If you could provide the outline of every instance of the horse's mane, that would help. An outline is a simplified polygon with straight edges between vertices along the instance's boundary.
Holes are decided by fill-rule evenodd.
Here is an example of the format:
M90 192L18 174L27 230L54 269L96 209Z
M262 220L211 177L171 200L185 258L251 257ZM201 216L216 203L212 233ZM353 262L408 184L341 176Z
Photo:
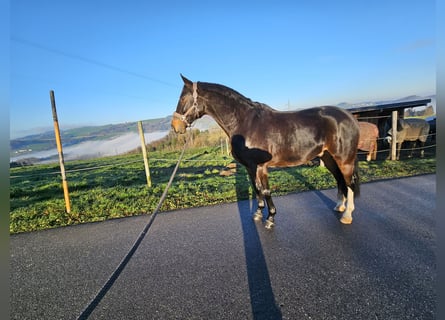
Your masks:
M204 89L212 92L229 99L233 100L236 104L240 105L244 105L259 112L263 111L264 109L275 110L266 104L254 101L246 97L235 90L223 85L212 83L203 82L199 82L199 85Z

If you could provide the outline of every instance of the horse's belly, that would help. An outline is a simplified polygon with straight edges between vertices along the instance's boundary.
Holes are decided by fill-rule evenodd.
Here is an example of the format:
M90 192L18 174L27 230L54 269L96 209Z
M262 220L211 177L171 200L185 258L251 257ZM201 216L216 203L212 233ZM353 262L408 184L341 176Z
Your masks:
M369 151L373 149L375 142L375 140L367 140L365 141L359 141L359 143L357 149L365 151Z
M304 161L303 161L300 159L281 159L275 160L273 159L266 164L270 167L289 167L298 166L304 164L308 162L308 160Z
M288 150L287 152L279 152L272 154L272 158L267 164L271 167L289 167L302 165L319 156L323 153L323 147L315 147L310 150L306 150L306 152L292 152Z
M406 132L398 133L398 137L397 138L398 142L409 141L415 141L420 138L419 137L420 133L418 132L408 131Z

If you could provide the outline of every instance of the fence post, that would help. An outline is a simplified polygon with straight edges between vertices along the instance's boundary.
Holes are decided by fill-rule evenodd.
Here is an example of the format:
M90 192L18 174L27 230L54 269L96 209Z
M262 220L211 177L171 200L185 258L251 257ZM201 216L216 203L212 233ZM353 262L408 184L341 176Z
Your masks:
M227 136L225 140L226 150L226 155L230 156L228 155L230 155L229 143L229 139Z
M398 114L397 110L393 110L395 111L392 111L392 132L391 137L392 135L391 144L391 160L397 160L397 122Z
M66 210L67 213L70 213L71 210L70 205L70 200L69 196L68 185L66 177L64 163L64 159L62 147L59 127L55 101L54 91L52 89L50 92L50 96L54 126L57 148L59 157L59 161L62 179L62 183L64 195Z
M151 179L149 167L147 154L145 140L142 123L142 121L138 121L138 129L140 137L141 142L141 146L143 157L145 169L146 177L147 181L147 185L150 189L151 187Z

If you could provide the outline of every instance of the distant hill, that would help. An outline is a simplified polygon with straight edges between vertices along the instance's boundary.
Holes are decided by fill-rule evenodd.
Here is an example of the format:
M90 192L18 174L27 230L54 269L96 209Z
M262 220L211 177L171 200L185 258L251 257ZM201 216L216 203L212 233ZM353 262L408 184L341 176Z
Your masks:
M114 138L130 133L138 133L137 122L126 122L126 123L97 126L88 126L75 128L64 130L61 127L61 139L64 147L73 145L88 141L108 140ZM48 150L52 149L56 147L54 131L49 131L41 133L10 140L10 157L19 155ZM142 121L143 127L145 133L164 131L170 130L171 116L162 118L146 120Z

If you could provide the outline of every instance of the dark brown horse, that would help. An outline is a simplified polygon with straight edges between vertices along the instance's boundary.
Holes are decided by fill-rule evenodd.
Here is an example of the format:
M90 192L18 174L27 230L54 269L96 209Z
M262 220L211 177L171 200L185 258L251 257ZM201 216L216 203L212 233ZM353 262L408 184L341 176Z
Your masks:
M181 75L185 82L171 124L176 133L185 133L187 128L197 119L206 114L212 117L226 133L230 140L232 156L246 167L257 195L258 207L254 215L254 220L262 220L262 211L267 203L269 213L266 222L266 228L272 228L276 209L272 200L268 179L268 167L284 167L301 165L318 156L323 160L326 166L336 179L338 187L338 202L334 209L343 213L340 221L345 224L351 224L354 207L354 193L358 196L359 184L356 162L357 148L359 137L359 126L357 121L348 111L335 107L318 107L295 112L283 112L277 111L264 104L252 101L234 90L222 85L202 82L192 82Z

